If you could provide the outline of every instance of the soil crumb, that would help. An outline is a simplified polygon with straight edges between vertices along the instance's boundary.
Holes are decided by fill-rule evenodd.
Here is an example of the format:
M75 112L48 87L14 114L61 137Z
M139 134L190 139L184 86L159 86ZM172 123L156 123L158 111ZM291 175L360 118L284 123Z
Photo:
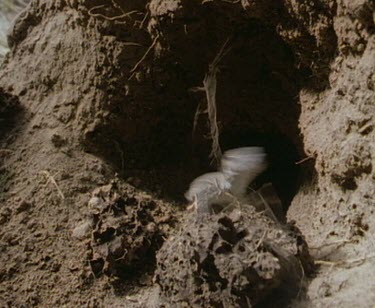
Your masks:
M155 278L156 283L160 285L162 299L172 306L181 307L251 307L263 301L266 297L271 298L273 294L279 294L274 301L281 303L298 294L302 287L302 281L306 272L311 272L311 262L305 241L297 229L291 225L281 225L269 218L263 213L256 212L252 206L244 206L240 209L235 209L231 212L197 218L194 214L189 214L182 222L180 231L175 235L169 238L157 254L157 268Z

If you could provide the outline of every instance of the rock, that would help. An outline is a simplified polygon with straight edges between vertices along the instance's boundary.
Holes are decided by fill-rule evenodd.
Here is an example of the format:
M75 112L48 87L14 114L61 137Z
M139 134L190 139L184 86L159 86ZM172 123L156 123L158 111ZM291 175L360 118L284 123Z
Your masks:
M72 237L79 239L83 239L88 237L92 228L92 224L91 221L84 221L73 229L72 233Z

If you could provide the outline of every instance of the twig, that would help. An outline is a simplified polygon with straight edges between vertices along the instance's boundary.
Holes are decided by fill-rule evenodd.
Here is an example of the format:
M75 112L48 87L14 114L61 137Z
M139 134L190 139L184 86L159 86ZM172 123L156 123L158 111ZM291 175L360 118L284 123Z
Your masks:
M357 130L359 131L357 132L361 133L365 132L365 131L373 125L371 124L373 123L369 122L365 124Z
M145 60L147 56L154 47L155 46L157 41L159 37L159 35L157 35L154 39L152 43L145 53L142 57L135 65L130 71L131 75L128 79L129 80L131 80L134 75L135 72L143 61Z
M58 192L58 193L62 200L66 199L65 198L65 197L58 185L54 178L47 170L42 170L44 171L40 171L40 173L46 176L48 180L47 183L50 182L54 185Z

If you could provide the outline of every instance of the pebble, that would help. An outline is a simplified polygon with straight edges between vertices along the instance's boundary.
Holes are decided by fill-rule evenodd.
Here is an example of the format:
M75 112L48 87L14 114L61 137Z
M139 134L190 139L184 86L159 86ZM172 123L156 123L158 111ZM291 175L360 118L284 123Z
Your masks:
M90 235L91 227L92 229L91 222L89 221L84 221L73 229L72 233L72 237L79 239L83 239L89 236Z

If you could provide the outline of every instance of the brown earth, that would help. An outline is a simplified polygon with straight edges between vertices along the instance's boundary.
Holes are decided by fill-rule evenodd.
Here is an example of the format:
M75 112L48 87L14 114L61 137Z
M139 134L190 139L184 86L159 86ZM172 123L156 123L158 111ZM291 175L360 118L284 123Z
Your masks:
M284 205L289 222L293 221L304 237L317 267L314 276L301 272L304 287L290 295L288 305L295 307L373 307L375 303L374 139L375 77L374 3L370 0L254 1L142 0L134 1L34 0L16 20L8 37L11 50L0 69L0 307L143 307L160 306L159 294L169 297L165 282L178 268L162 255L179 235L183 237L195 224L186 225L183 192L194 177L210 169L211 142L205 113L195 116L198 105L203 111L206 97L201 88L208 70L217 68L216 104L221 149L249 145L264 145L269 155L270 169L256 181L258 186L271 181ZM261 307L269 305L276 293L272 289L251 301ZM268 276L270 286L280 286L284 273ZM216 218L211 219L208 238L214 238L219 229ZM177 249L173 251L184 265L192 256ZM263 226L261 217L254 220L262 230L277 230L273 223ZM216 67L211 65L223 46L226 53ZM167 272L160 278L164 264L172 264ZM225 270L223 275L243 277ZM245 225L246 233L253 234L251 226ZM183 289L172 283L177 292L170 299ZM250 304L233 300L241 307ZM211 298L209 293L204 293L204 300ZM245 258L253 255L245 250Z

